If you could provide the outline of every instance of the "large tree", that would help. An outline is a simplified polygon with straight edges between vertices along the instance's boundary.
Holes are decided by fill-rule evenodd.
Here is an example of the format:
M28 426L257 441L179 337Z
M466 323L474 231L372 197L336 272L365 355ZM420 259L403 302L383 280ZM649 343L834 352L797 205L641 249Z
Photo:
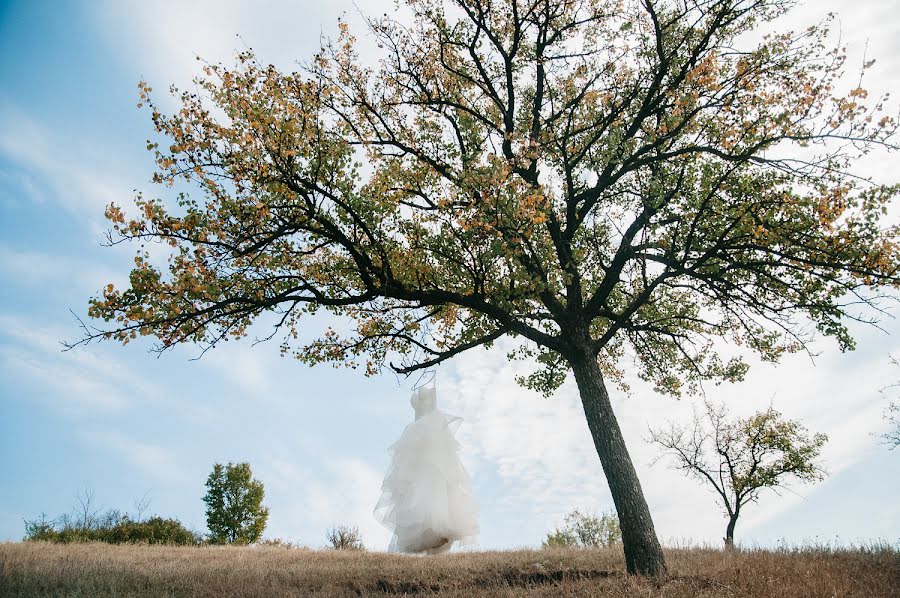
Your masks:
M621 360L632 357L642 377L666 393L692 391L704 380L738 380L745 372L741 349L772 359L803 348L816 330L852 348L845 320L898 282L897 232L878 221L898 189L851 176L851 164L875 145L889 146L898 124L860 87L837 92L845 54L827 49L827 26L769 36L754 44L746 34L788 11L790 0L407 0L402 24L387 16L370 20L370 34L384 52L377 66L360 59L347 26L298 72L285 73L243 52L235 66L208 65L178 112L168 117L153 103L147 83L141 92L163 141L150 142L159 166L155 180L199 192L180 195L178 206L139 196L136 217L115 205L108 207L112 243L160 241L173 247L166 267L140 248L126 290L109 286L91 301L89 314L112 324L86 330L85 339L156 336L161 350L189 341L207 346L247 334L251 321L270 311L284 350L309 363L327 361L411 373L506 336L521 343L512 357L533 357L539 368L521 382L549 394L572 372L620 520L628 572L662 574L666 566L646 501L610 402L606 381L622 381ZM300 326L322 308L346 322L313 337Z
M661 447L663 455L673 460L673 467L683 470L703 483L713 487L728 518L724 540L726 549L733 549L735 527L743 508L750 503L757 502L762 490L783 488L792 481L813 482L823 480L825 473L817 462L821 449L827 440L827 435L819 433L811 435L799 422L785 418L771 407L746 418L730 420L726 407L706 401L702 416L695 413L692 427L686 428L675 424L651 431L651 441Z

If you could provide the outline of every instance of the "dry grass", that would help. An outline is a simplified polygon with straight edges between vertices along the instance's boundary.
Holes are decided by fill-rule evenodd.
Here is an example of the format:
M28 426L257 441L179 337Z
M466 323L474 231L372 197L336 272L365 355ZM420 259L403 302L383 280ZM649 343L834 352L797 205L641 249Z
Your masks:
M40 543L0 543L0 597L60 596L199 597L436 595L475 598L488 596L529 597L585 596L702 597L900 597L900 553L891 547L848 550L806 549L791 551L751 551L728 554L707 549L671 549L667 553L671 576L662 582L625 576L624 560L618 549L579 550L569 549L458 553L425 558L369 553L265 547L249 548L201 547L120 546L96 544L55 545Z

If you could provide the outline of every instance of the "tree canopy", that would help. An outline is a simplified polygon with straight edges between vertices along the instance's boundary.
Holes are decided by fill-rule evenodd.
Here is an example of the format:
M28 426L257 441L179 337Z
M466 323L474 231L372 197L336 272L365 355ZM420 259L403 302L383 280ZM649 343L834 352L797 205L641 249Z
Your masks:
M118 206L109 206L114 239L154 239L174 247L167 272L141 253L126 290L109 287L91 302L90 316L118 322L111 336L125 342L139 334L154 334L165 348L186 340L209 344L246 333L251 320L267 310L279 311L287 350L306 362L336 361L377 371L396 353L400 372L425 367L506 334L528 340L520 355L537 352L544 371L526 381L548 392L563 380L563 358L585 350L599 356L607 374L618 374L617 360L627 350L637 356L642 375L663 391L678 392L686 380L741 377L743 362L720 359L710 340L723 336L770 359L801 348L810 337L799 323L810 321L845 348L853 346L845 326L848 303L873 299L867 288L897 284L897 230L879 224L898 187L877 185L847 174L852 162L874 144L889 144L898 124L861 86L839 95L835 88L846 58L840 50L826 51L827 25L772 36L747 49L732 48L739 35L780 15L794 3L780 0L493 2L469 0L451 3L410 1L414 21L408 27L383 16L369 22L386 55L378 68L362 64L347 26L301 72L283 73L245 51L234 68L209 64L196 93L182 93L183 109L167 117L150 100L150 86L142 83L141 93L166 144L150 143L160 165L154 180L171 185L182 178L199 186L203 201L182 194L178 211L159 199L138 198L139 215L130 220ZM323 308L353 320L355 332L332 331L299 346L294 343L302 316Z

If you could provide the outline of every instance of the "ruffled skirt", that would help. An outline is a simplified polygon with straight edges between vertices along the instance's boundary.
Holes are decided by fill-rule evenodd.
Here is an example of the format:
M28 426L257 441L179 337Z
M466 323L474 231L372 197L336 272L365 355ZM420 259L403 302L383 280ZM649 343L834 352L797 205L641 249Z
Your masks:
M459 444L453 435L461 420L436 410L416 420L405 428L399 440L389 448L392 460L382 486L382 495L375 508L375 518L394 533L389 550L394 552L434 554L448 551L455 542L472 545L477 539L479 528L477 507L472 494L471 481L458 456Z

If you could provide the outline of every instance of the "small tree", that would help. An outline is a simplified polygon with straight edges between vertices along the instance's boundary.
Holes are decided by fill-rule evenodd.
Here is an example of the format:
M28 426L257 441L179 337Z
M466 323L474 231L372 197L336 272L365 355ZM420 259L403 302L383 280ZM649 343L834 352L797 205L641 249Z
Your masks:
M326 535L326 540L334 550L365 550L358 527L355 526L351 527L342 525L329 529Z
M24 520L26 534L23 540L28 541L52 541L56 533L55 526L56 520L48 519L46 513L41 513L40 519Z
M660 458L667 455L674 458L674 466L713 486L729 518L724 539L727 550L733 547L734 530L742 507L748 503L757 501L761 491L766 488L779 489L792 479L808 483L824 479L825 472L815 462L828 436L818 433L811 436L799 422L786 419L771 407L745 419L729 420L725 406L706 402L702 417L695 412L692 430L671 424L667 429L651 430L651 441L664 448Z
M99 509L94 505L94 491L86 488L76 495L76 503L71 516L71 522L74 526L84 530L89 530L97 528L100 525L102 516ZM111 517L106 517L107 522Z
M547 535L546 539L543 543L543 547L584 547L588 548L601 547L607 547L621 541L622 536L617 515L613 512L605 512L598 516L593 516L582 513L577 509L565 516L564 526Z
M217 544L233 543L248 544L260 539L265 528L269 512L268 508L262 505L264 497L264 488L261 482L252 478L252 473L249 463L230 464L226 466L216 463L206 483L207 491L204 501L207 505L206 511L210 542Z

